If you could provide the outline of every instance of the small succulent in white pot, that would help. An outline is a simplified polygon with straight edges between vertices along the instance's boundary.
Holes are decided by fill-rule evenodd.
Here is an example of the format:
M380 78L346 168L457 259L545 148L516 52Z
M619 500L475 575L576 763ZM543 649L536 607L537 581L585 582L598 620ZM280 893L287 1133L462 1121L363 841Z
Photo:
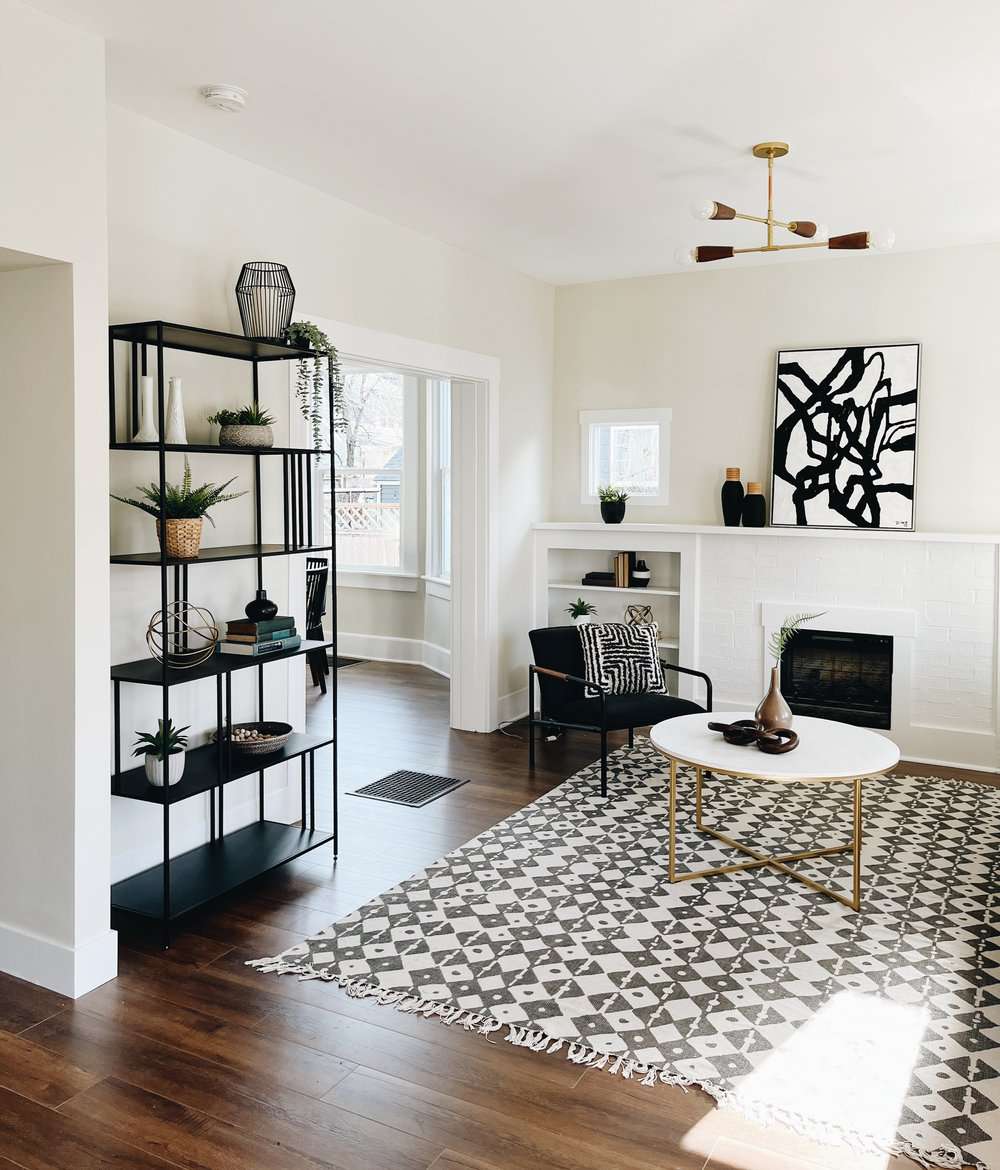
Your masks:
M596 606L591 603L585 601L581 598L578 598L566 607L566 611L574 619L574 624L579 625L590 624L597 612Z
M176 784L182 778L186 758L185 751L188 744L187 732L189 727L175 728L171 719L168 719L165 732L163 720L159 719L156 733L145 732L137 733L137 740L132 753L137 757L141 755L145 757L145 771L150 784L157 787L164 787L164 761L169 755L169 785Z
M274 443L273 431L274 417L254 403L236 410L221 410L208 417L209 424L219 424L219 445L223 447L251 449L259 449L270 448Z

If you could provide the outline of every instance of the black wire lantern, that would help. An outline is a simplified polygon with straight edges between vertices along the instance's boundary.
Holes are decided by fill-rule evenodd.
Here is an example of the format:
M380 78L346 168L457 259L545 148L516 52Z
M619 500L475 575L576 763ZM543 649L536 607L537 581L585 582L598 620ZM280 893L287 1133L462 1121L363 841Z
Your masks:
M292 317L295 295L295 288L286 266L274 262L256 261L243 264L235 289L243 329L245 337L286 343Z

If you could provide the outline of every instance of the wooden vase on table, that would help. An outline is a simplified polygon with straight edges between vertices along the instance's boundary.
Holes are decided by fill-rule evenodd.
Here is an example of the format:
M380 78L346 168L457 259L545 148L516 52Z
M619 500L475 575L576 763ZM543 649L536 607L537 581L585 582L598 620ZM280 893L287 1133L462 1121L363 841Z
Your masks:
M794 720L794 715L780 691L780 665L772 667L769 690L755 711L755 716L760 729L766 731L774 731L778 729L790 729Z

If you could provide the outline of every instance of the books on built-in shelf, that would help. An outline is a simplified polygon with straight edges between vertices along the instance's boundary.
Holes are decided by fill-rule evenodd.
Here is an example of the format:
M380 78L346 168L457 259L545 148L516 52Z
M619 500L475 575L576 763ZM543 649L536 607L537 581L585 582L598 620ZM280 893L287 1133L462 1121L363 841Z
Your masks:
M267 642L289 637L296 633L294 625L277 630L264 632L256 634L247 634L237 633L228 629L224 640L235 642L252 644Z
M229 654L249 656L262 658L272 654L296 650L301 644L301 637L293 632L288 636L265 641L257 641L249 643L226 640L219 641L218 650L220 654Z

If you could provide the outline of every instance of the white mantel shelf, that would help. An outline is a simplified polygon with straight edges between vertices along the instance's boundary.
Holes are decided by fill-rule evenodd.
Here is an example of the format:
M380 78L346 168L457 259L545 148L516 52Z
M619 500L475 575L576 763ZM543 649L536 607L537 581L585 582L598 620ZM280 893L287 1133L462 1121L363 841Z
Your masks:
M601 522L572 521L568 522L538 522L533 525L535 531L569 532L574 531L584 532L595 531L622 532L650 535L714 535L744 537L777 537L854 539L942 543L961 543L987 545L1000 545L1000 533L979 533L906 531L780 527L745 528L712 525L632 523L608 524Z

